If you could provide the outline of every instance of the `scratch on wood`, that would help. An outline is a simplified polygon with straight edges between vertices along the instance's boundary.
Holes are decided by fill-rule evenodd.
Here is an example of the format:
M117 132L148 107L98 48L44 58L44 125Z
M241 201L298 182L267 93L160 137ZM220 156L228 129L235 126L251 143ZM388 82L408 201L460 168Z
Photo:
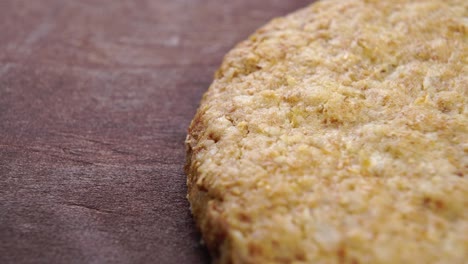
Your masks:
M65 137L65 138L69 138L76 139L93 143L107 146L111 146L113 144L102 140L93 139L88 137L77 135L78 134L59 132L52 132L52 134Z
M106 214L109 214L116 213L110 210L107 210L103 209L93 206L83 204L75 203L65 203L64 205L72 207L78 207L84 209L93 211Z
M34 29L32 31L26 38L22 44L19 50L24 53L28 53L31 52L31 48L39 41L46 36L52 30L53 26L51 22L46 20L41 23Z

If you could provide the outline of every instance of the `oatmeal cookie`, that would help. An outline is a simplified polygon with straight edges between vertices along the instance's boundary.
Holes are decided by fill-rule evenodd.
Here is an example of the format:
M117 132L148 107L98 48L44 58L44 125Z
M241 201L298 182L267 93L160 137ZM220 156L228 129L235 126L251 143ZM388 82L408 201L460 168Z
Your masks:
M468 118L467 109L468 87L468 0L322 0L285 17L275 19L238 45L226 55L191 124L186 142L187 150L188 197L193 214L216 263L465 263L468 259Z

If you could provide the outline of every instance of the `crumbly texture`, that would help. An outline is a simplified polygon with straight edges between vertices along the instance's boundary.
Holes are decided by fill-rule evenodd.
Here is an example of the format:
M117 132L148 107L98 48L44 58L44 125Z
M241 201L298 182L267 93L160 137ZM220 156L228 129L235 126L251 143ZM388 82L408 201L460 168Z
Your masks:
M187 142L188 197L193 213L215 263L468 263L468 118L467 109L468 87L468 1L462 0L323 0L288 16L273 20L227 54L190 127Z

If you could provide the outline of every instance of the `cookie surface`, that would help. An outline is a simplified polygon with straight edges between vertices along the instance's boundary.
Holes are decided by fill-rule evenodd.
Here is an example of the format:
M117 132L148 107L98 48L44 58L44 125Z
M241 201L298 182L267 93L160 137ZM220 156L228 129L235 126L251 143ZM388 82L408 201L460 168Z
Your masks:
M465 263L468 258L468 118L467 110L468 82L468 2L463 0L378 1L374 0L323 0L283 18L273 20L227 54L190 127L186 142L188 151L186 170L188 177L188 196L194 216L216 263Z

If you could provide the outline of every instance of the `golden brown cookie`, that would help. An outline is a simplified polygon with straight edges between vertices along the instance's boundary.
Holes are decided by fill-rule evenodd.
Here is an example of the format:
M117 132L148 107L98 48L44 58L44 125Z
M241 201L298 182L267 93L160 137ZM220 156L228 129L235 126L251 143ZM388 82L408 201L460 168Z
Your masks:
M193 214L216 263L465 263L468 259L468 106L468 0L323 0L288 16L273 20L227 54L190 127L186 142L188 150L187 166L189 198Z

